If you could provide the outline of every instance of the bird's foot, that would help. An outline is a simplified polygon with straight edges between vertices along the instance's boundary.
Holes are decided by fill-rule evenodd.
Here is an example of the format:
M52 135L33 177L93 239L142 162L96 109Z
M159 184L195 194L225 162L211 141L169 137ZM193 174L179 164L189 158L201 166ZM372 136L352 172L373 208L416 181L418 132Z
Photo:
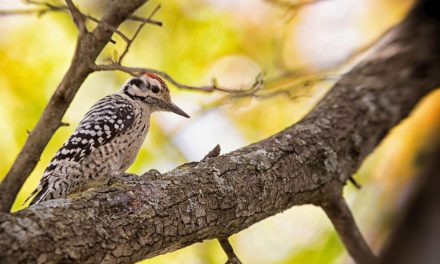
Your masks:
M162 175L158 170L154 169L152 169L147 172L141 175L141 177L145 177L151 180L155 180L160 179L158 178Z
M109 186L119 181L128 182L136 181L138 175L131 173L121 172L123 173L117 173L109 177L107 184Z

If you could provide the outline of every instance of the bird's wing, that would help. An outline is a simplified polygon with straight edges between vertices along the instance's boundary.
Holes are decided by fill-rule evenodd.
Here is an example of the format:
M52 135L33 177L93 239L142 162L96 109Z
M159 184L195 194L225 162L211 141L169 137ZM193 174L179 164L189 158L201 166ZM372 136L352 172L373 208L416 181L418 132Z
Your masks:
M111 95L103 98L96 103L86 114L75 131L56 154L46 169L46 173L54 169L58 163L64 160L73 161L77 162L81 160L92 152L92 150L109 142L120 134L124 132L132 125L134 118L133 105L126 99L119 95Z
M34 195L38 198L39 193L44 193L48 186L48 181L52 171L56 169L57 165L65 161L69 162L73 161L78 162L91 153L94 149L107 143L120 134L124 132L133 124L134 118L134 111L131 102L127 99L119 95L114 94L105 97L98 101L85 115L76 130L62 146L50 162L45 171L39 185L26 200L25 202Z

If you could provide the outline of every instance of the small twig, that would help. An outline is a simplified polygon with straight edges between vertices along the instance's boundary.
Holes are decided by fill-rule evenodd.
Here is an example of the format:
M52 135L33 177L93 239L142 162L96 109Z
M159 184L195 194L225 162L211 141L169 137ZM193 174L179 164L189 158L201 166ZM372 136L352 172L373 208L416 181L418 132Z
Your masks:
M31 0L27 0L26 3L38 6L42 8L28 9L0 10L0 16L25 15L35 15L40 16L52 11L68 11L72 12L68 6L64 5L54 5L49 3L43 2L39 2ZM146 24L150 24L160 26L162 26L162 22L152 19L151 15L153 15L158 11L154 11L148 18L144 18L139 16L134 15L130 16L127 20L142 22ZM79 21L82 20L84 25L86 20L89 20L97 24L102 21L90 15L83 14L78 11L76 16ZM130 43L130 38L120 31L112 26L107 24L102 25L116 34L120 36L126 43ZM74 23L78 26L74 18ZM115 43L115 41L110 40L110 42ZM82 19L81 19L79 19L81 15ZM75 6L72 7L77 9ZM83 28L87 29L86 27Z
M156 25L161 26L163 25L161 21L159 21L153 20L153 18L158 11L160 10L161 6L162 5L157 5L150 14L147 18L142 17L134 15L130 16L129 19L133 21L143 22L141 23L143 24L148 23Z
M73 20L78 29L80 33L81 34L87 32L87 31L84 20L84 16L74 4L73 4L72 0L65 0L66 3Z
M235 254L231 245L227 238L219 238L218 240L222 248L226 254L228 258L228 259L226 262L226 264L241 264L241 262Z
M160 21L153 20L153 18L158 11L160 10L161 6L162 5L157 5L150 14L147 18L142 17L135 15L131 15L129 18L130 20L135 21L142 22L142 24L146 24L147 23L159 26L161 26L164 24Z
M64 11L68 8L65 6L59 6L44 2L39 2L31 0L24 1L28 4L36 5L37 6L41 6L41 8L29 9L24 9L4 10L0 10L0 16L19 15L32 15L36 14L37 16L41 16L51 11Z
M204 161L208 159L214 157L218 157L216 156L220 155L221 149L220 145L218 143L211 151L207 153L201 161Z
M298 14L301 9L309 5L316 4L321 2L328 1L329 0L306 0L291 2L283 0L266 0L266 2L268 2L286 9L287 11L286 15L285 16L287 17L286 21L290 21Z
M42 8L39 8L35 9L23 9L5 10L0 10L0 16L4 16L23 15L32 15L36 14L40 16L41 15L45 14L46 12L50 11L50 9Z
M353 176L349 177L349 181L358 189L361 189L362 186L355 180Z
M343 197L340 195L330 200L325 202L320 205L330 219L346 248L349 253L357 264L371 264L376 263L377 259L372 252L361 233L350 210Z
M308 5L314 4L326 1L329 1L327 0L308 0L292 2L279 0L264 0L267 2L272 3L284 8L293 9L297 10L304 7Z
M223 106L229 102L234 100L248 98L252 98L258 100L263 100L271 98L276 96L285 95L289 97L289 99L294 100L298 98L302 98L307 95L297 93L303 90L318 83L329 80L334 80L344 75L337 75L338 77L333 77L327 76L317 77L313 75L304 79L304 75L298 73L294 74L285 75L283 79L287 78L292 79L291 83L285 88L279 89L280 85L276 83L280 81L280 77L272 78L264 81L264 89L256 89L247 93L240 93L236 94L232 93L225 95L220 98L202 106L203 107L191 116L194 118L200 116L216 108ZM295 78L301 79L296 81ZM323 73L319 73L316 75L320 75Z
M158 12L161 7L160 5L157 5L148 18L143 20L137 20L141 22L131 39L125 42L127 42L127 44L125 49L119 58L117 62L117 64L122 64L122 61L126 55L126 53L127 55L132 44L139 34L144 26L145 26L145 24L150 22L152 17Z
M268 86L273 81L264 81L262 72L256 76L253 84L248 88L236 89L219 86L217 82L213 81L211 85L199 86L194 86L183 84L177 81L167 73L155 69L138 67L130 67L124 66L111 60L109 64L92 65L92 69L95 71L120 71L125 72L134 76L142 72L148 72L156 74L162 77L171 83L177 88L210 93L216 91L230 94L218 100L221 103L233 99L248 97L259 99L265 99L280 95L287 95L292 98L292 94L294 91L314 85L319 82L332 80L336 80L342 76L340 75L333 76L321 73L308 76L298 76L298 80L294 80L288 85L283 85L284 88L280 88L279 85L272 85L270 92ZM286 76L289 78L295 78L295 76ZM267 89L262 90L267 86Z
M147 23L159 26L161 26L164 24L160 21L158 21L151 18L146 18L134 15L133 15L128 19L130 20L140 22Z
M261 93L254 93L250 94L238 95L238 97L243 97L250 96L257 99L266 99L281 95L286 95L290 97L294 97L295 98L292 94L294 92L314 85L321 82L338 79L340 77L324 76L314 76L310 78L312 79L299 80L290 85L289 84L287 88L279 89L271 89L272 91Z
M214 91L218 91L228 93L237 93L235 94L243 93L247 93L256 89L260 89L262 85L262 81L256 82L255 87L253 86L248 89L244 89L240 90L223 87L221 87L214 83L215 84L204 86L193 86L180 83L173 78L168 74L164 72L153 69L148 68L134 67L129 67L120 65L116 63L108 64L92 65L92 70L97 71L120 71L128 73L128 74L135 75L142 72L148 72L156 74L162 77L167 80L175 86L181 89L194 90L210 93ZM261 78L259 74L256 78Z

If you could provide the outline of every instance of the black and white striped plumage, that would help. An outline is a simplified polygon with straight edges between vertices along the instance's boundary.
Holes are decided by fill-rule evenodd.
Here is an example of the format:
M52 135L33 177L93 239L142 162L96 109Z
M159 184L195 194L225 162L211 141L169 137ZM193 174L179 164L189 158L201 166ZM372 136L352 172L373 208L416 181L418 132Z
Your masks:
M87 183L94 179L113 176L123 172L133 163L149 129L149 119L152 112L157 111L170 111L186 117L190 117L171 102L168 88L160 78L152 74L144 74L128 80L118 93L107 96L98 101L86 114L75 131L63 145L53 158L47 167L38 186L28 199L34 197L31 204L68 195L68 194L82 189L87 186Z

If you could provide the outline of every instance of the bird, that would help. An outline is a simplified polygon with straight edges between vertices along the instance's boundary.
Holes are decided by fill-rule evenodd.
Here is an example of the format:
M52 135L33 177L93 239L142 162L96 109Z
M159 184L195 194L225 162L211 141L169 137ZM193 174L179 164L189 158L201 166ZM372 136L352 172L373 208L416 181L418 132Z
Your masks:
M160 111L172 112L181 116L189 118L188 114L171 101L170 92L165 82L159 77L152 73L141 73L130 78L122 85L118 92L106 96L95 103L82 119L76 129L56 153L46 168L37 187L29 196L24 203L31 199L30 205L57 198L65 197L69 194L83 189L89 182L108 177L116 177L127 170L135 160L149 130L150 117L153 112Z

